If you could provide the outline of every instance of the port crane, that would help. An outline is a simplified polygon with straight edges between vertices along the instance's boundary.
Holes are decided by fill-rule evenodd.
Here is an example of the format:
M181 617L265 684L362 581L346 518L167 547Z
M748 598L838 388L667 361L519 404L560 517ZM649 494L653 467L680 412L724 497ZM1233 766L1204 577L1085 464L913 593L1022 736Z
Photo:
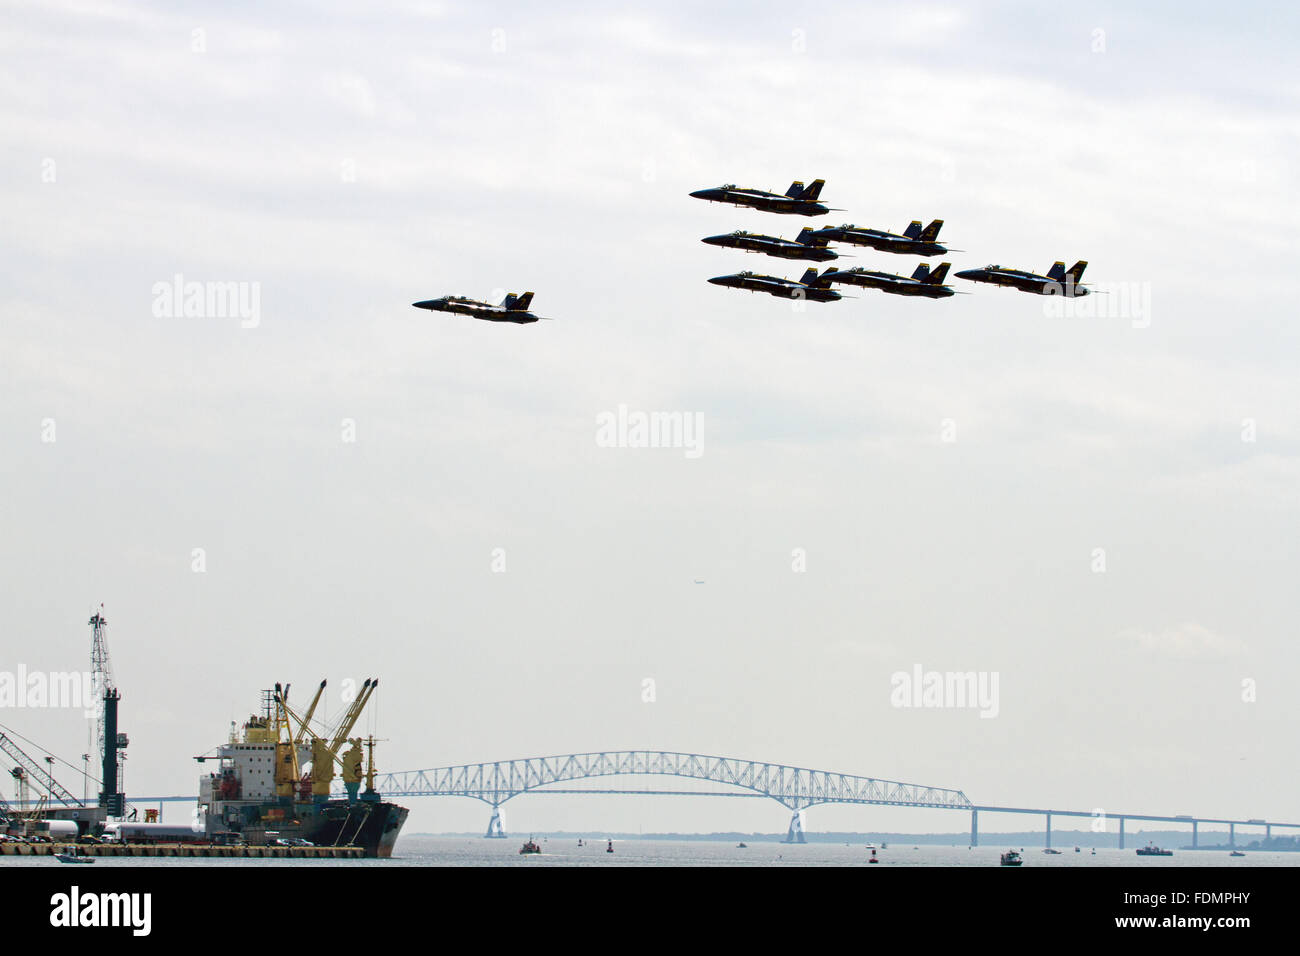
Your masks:
M115 684L106 638L106 621L101 603L100 610L94 613L88 623L93 627L92 660L92 687L101 695L96 722L97 747L102 767L102 788L99 794L99 806L104 807L108 817L121 818L126 808L122 782L124 754L118 755L129 745L127 734L118 732L117 725L119 694Z

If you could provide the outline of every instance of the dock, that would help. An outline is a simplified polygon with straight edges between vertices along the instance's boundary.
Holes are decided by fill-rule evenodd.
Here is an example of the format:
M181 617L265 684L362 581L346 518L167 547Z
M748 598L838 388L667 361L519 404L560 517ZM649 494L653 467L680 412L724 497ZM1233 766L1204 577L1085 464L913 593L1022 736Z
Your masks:
M317 859L364 859L364 848L355 846L281 846L259 845L223 846L203 844L127 844L111 843L89 844L29 843L2 843L0 847L0 856L52 856L63 853L94 857L177 857L200 858L263 858L308 860Z

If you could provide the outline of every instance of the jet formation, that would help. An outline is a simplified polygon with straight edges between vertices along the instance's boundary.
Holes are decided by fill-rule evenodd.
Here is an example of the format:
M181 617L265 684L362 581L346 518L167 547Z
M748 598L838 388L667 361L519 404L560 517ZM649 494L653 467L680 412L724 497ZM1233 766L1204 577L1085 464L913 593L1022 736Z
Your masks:
M937 241L944 219L934 219L926 226L913 219L901 234L854 224L802 229L794 240L741 230L703 238L705 244L794 261L829 262L843 254L829 247L832 242L866 248L885 253L927 257L947 255L951 250ZM816 267L808 268L798 280L746 271L710 278L710 284L796 300L832 302L845 298L835 285L850 285L894 295L934 299L950 298L958 292L945 282L951 263L945 261L933 269L921 262L909 276L858 267L842 270L832 266L819 274ZM808 185L796 179L784 194L730 184L690 192L690 197L784 215L821 216L837 210L819 201L825 181L818 178ZM1045 275L994 264L956 272L957 279L1002 286L1037 295L1087 296L1090 292L1081 282L1088 261L1080 260L1067 271L1063 261L1056 261ZM531 324L545 318L530 311L534 292L508 295L497 305L453 294L412 303L418 308L500 323Z
M869 248L880 252L927 257L945 255L953 250L937 241L944 219L935 219L925 226L913 219L901 234L853 224L819 228L805 227L794 240L741 231L703 238L703 243L785 259L824 262L837 258L842 254L828 247L831 242ZM945 261L932 271L926 263L919 264L910 276L875 271L860 267L843 271L831 266L819 276L815 268L807 270L800 280L761 275L748 271L708 279L709 283L787 298L834 302L844 297L830 287L834 284L848 284L895 295L941 299L958 293L944 281L952 264ZM818 201L825 181L817 178L809 187L795 180L784 196L758 189L737 187L733 184L691 192L689 196L711 202L721 202L779 214L824 215L834 210ZM1058 260L1045 276L997 265L957 272L956 276L964 280L1005 286L1040 295L1060 294L1073 297L1089 294L1080 282L1087 262L1080 260L1069 270Z

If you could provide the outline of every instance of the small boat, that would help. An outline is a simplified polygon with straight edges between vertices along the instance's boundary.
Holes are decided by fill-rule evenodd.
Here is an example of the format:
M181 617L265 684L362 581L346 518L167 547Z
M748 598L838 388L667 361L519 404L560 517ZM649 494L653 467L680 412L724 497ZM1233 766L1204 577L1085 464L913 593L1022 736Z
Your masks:
M875 850L877 846L873 843L866 843L864 848L871 850Z
M743 842L739 842L737 845L737 848L747 848L747 844Z
M614 849L612 843L612 838L608 842L606 850L607 853L613 853Z
M531 837L528 841L524 843L518 852L522 855L540 854L542 852L540 847Z
M1140 856L1173 856L1173 850L1164 849L1148 844L1148 846L1136 850L1136 854Z
M1014 850L1010 850L1000 855L1000 866L1021 866L1023 862L1019 853Z
M1096 855L1096 849L1095 847L1091 849L1091 855Z
M1079 846L1075 846L1074 851L1074 852L1078 853L1082 852Z
M1043 853L1050 855L1061 855L1061 851L1054 849L1049 847L1044 849Z
M1229 853L1231 857L1243 857L1246 855L1243 851L1233 850Z
M887 849L888 845L887 843L883 842L880 845L880 849Z
M74 849L71 852L54 854L61 863L80 864L91 864L95 863L95 859L90 856L82 855L78 850Z

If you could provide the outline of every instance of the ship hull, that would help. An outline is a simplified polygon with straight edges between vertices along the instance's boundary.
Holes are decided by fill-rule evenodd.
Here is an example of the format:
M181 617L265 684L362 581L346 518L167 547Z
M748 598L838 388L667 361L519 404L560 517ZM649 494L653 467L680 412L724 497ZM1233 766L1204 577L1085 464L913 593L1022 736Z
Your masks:
M274 819L259 814L259 819L244 824L238 831L250 845L268 845L279 839L303 839L317 846L360 846L367 858L389 858L409 812L408 808L385 802L360 800L350 804L347 800L333 800L320 804L295 804L293 818ZM266 810L280 810L278 806Z

